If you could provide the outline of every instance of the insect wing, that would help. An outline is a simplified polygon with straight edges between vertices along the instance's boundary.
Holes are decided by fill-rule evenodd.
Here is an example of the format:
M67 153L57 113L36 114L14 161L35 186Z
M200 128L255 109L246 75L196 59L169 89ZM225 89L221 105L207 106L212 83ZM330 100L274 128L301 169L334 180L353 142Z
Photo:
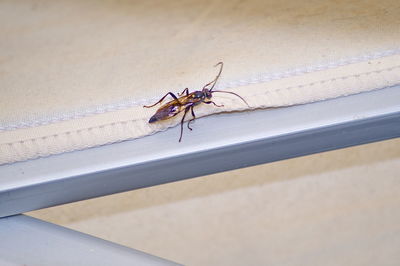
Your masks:
M149 123L152 123L160 120L164 120L172 117L175 116L183 110L184 110L184 106L180 105L178 101L174 100L172 101L167 103L159 108L155 114L150 118Z

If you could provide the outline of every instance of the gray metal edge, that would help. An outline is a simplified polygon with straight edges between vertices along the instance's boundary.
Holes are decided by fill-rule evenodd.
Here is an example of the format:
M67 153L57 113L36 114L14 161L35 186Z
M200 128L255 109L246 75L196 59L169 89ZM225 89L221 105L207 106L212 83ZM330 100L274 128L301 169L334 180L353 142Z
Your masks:
M317 103L270 110L261 110L250 112L211 116L196 121L194 132L185 132L183 144L177 143L178 129L176 128L148 137L132 141L20 163L0 167L0 217L76 201L185 179L304 155L382 140L400 136L400 86Z
M107 241L78 232L24 215L19 215L2 218L0 218L0 265L28 265L32 266L63 265L87 266L130 265L157 266L166 265L178 265L178 264L132 249Z

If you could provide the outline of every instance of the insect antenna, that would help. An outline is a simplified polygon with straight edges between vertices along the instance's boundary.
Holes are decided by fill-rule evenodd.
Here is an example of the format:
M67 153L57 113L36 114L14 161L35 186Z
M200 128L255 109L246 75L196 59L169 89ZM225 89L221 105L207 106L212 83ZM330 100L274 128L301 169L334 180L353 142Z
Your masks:
M220 65L220 69L218 74L214 80L206 84L203 88L204 89L213 83L212 88L211 86L210 92L212 91L214 87L222 72L223 68L223 62L220 62L215 65L216 68L219 64Z
M233 92L223 91L219 90L215 90L211 92L214 92L212 93L216 92L227 93L232 94L238 97L249 107L251 106L243 99L245 98L243 98L239 95Z

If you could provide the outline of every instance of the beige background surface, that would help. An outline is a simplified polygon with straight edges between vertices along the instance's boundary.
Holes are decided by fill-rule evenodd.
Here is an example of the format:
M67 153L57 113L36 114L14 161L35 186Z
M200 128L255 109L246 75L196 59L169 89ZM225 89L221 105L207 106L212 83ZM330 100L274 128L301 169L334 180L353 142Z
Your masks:
M43 219L169 259L189 265L377 265L399 265L400 258L400 139L391 140L262 165L134 191L28 213L34 216Z

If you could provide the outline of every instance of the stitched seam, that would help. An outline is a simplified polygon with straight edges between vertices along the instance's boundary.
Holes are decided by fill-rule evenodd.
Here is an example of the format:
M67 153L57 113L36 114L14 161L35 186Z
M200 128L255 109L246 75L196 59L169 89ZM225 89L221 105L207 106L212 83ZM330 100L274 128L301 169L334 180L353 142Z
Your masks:
M364 62L370 60L378 59L384 57L400 54L400 48L397 48L363 55L359 56L342 59L337 61L323 64L319 64L311 66L290 69L286 71L269 73L262 73L246 79L242 79L234 81L230 81L217 85L217 89L224 89L244 86L253 84L257 84L311 73L335 68L347 65ZM157 100L155 97L150 99L143 99L114 104L101 105L89 108L84 110L71 112L66 114L55 114L59 117L51 118L42 118L19 122L4 126L0 126L0 131L9 131L24 128L39 126L86 117L93 115L102 114L114 111L122 110L150 103Z
M269 94L269 93L273 92L277 92L287 90L297 89L322 84L333 82L340 80L345 80L351 78L358 78L371 75L372 74L377 74L385 72L389 72L396 69L400 69L400 65L384 69L373 71L356 74L344 76L339 77L330 79L322 80L306 84L304 84L278 89L260 94L255 94L248 97L251 97ZM114 122L97 126L81 129L62 132L61 133L23 140L7 143L1 145L7 145L12 146L17 143L22 144L28 142L33 142L39 139L45 140L52 137L57 137L61 135L68 135L72 133L76 133L79 134L84 131L90 131L94 129L101 129L105 127L111 126L112 127L116 125L121 125L145 119L135 119L131 120Z
M378 59L384 57L400 54L400 48L375 53L367 54L359 56L342 59L335 62L328 63L291 69L286 71L270 73L264 73L256 75L250 78L241 80L222 83L223 88L230 88L248 85L253 84L263 83L275 80L297 76L311 73L335 68L352 64L366 62L366 61Z
M330 82L334 82L340 80L345 80L351 78L357 78L365 76L368 76L372 74L379 74L383 72L389 72L398 69L400 69L400 65L399 65L388 68L379 70L378 70L367 72L356 74L344 76L328 79L308 83L299 85L282 88L270 91L266 91L265 93L251 95L251 97L257 96L258 95L267 94L273 92L278 92L286 90L297 89L305 87L312 87L312 86L324 84Z

